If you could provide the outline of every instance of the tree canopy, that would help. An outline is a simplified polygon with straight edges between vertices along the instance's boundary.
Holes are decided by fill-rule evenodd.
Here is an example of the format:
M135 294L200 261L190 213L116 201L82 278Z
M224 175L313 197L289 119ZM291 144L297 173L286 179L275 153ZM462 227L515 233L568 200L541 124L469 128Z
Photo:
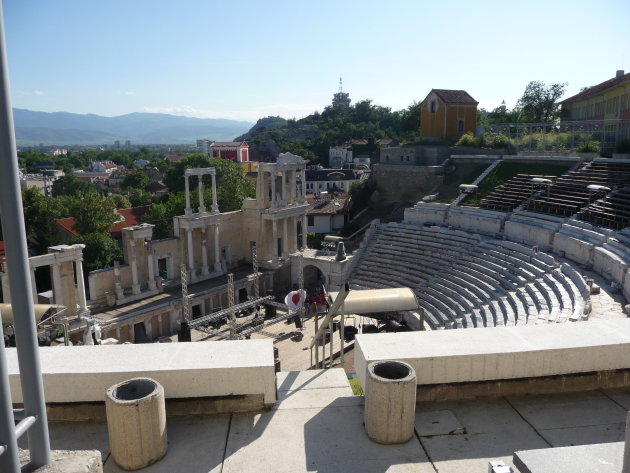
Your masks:
M141 172L135 172L126 175L121 184L122 189L134 188L139 189L143 189L152 181L145 173Z
M82 193L96 192L94 187L90 183L80 180L71 174L67 174L55 180L52 186L52 192L53 196L59 196L66 195L73 196Z
M74 228L76 232L82 235L90 233L108 232L113 224L118 220L119 215L114 212L114 207L111 201L94 192L80 193L73 200L69 209L70 216L74 217L76 221Z
M558 102L563 95L568 84L566 83L555 83L548 86L543 81L531 81L527 86L523 95L517 103L517 107L520 111L520 122L536 123L549 122L559 119L560 113L560 106Z

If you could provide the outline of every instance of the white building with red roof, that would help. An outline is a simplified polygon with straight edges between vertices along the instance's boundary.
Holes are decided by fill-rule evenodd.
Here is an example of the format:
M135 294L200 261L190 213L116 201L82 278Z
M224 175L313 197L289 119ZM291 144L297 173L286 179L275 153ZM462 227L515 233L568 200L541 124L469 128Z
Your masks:
M238 142L215 142L210 143L208 154L214 158L220 157L219 158L229 159L236 162L241 163L249 161L249 146L246 141Z

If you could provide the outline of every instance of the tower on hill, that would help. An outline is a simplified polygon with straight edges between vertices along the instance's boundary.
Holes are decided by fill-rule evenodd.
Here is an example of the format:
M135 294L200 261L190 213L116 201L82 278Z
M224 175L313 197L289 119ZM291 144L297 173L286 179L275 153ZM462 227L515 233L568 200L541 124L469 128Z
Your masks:
M343 105L346 106L350 106L351 100L348 93L343 92L342 82L342 78L340 76L339 85L339 91L334 94L332 103L333 107L338 107Z

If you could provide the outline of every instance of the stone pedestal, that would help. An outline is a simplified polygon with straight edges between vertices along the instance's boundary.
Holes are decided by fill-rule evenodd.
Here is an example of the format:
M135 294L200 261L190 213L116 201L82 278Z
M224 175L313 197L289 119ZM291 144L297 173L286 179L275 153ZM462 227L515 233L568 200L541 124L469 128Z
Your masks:
M126 470L138 470L158 461L166 454L167 446L165 403L163 386L149 378L134 378L110 387L106 392L106 412L110 447L112 456L117 465Z
M364 422L366 431L370 439L381 444L387 444L406 443L413 435L414 431L416 392L416 375L414 369L406 363L398 361L378 361L368 364L365 391L365 399Z

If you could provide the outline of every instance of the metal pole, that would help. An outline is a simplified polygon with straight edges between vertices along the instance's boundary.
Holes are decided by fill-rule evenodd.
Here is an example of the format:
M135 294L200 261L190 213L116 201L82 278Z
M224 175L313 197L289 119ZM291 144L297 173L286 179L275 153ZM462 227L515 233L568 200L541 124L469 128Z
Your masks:
M51 460L46 410L41 372L31 287L22 202L18 173L18 165L11 104L7 62L5 46L3 13L0 6L0 167L0 212L6 248L7 267L11 278L10 290L12 303L14 310L14 326L24 406L27 415L37 415L37 421L28 431L28 440L31 462L35 468L49 464Z
M12 401L10 393L8 370L6 359L6 352L4 344L4 337L1 322L0 325L0 471L7 472L20 473L20 467L17 440L14 423L14 415L12 407Z

